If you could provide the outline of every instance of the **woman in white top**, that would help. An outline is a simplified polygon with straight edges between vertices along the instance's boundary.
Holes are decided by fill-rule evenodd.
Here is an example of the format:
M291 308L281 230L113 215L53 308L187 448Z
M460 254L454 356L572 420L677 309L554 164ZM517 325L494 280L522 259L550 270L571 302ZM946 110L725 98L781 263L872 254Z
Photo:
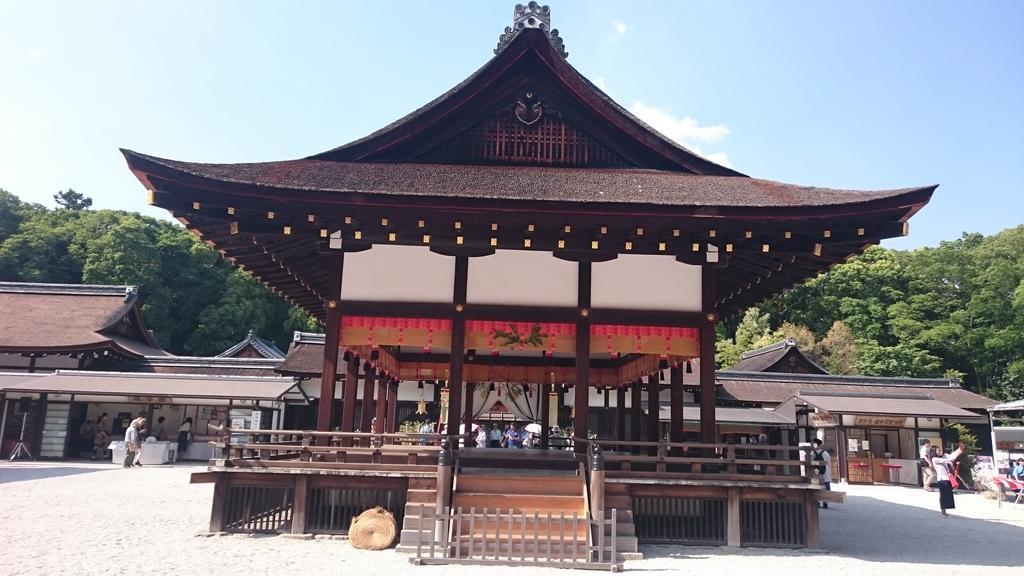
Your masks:
M179 426L177 439L178 449L177 454L180 455L187 451L191 435L191 430L193 421L191 417L189 417Z
M936 483L940 496L940 509L941 513L944 517L948 517L947 510L955 508L955 504L953 490L950 480L950 468L964 450L964 443L960 442L957 449L953 453L946 455L939 454L931 458L931 462L934 468Z

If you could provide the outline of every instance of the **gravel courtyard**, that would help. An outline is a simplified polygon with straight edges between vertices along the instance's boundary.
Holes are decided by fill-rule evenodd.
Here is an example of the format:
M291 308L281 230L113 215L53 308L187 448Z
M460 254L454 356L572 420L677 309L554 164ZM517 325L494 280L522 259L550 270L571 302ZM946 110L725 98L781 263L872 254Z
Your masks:
M390 551L368 552L351 549L347 542L332 540L297 540L278 537L197 537L207 525L213 485L188 485L189 473L204 469L196 466L150 467L128 470L106 464L78 463L2 463L0 471L0 574L65 574L107 576L113 573L157 573L166 576L192 574L348 574L363 576L405 573L429 576L460 574L513 575L514 567L412 567L405 556ZM729 551L724 549L667 546L645 547L646 560L626 562L626 571L694 575L753 574L764 575L823 574L838 575L895 574L906 576L936 572L946 576L964 574L986 575L1019 574L1024 563L1024 506L1005 505L999 510L994 502L975 495L957 496L957 518L943 519L937 513L937 496L908 488L841 486L849 495L849 502L822 512L823 552L756 550ZM530 574L568 575L567 570L537 569Z

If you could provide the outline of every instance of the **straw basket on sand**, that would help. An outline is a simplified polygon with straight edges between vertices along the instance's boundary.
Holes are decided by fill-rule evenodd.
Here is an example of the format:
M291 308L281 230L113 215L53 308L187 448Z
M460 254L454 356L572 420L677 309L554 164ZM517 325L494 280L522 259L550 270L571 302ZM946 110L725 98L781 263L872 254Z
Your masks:
M392 513L378 506L365 511L353 519L349 532L349 541L354 548L372 550L381 550L389 548L394 541L396 534L396 523Z

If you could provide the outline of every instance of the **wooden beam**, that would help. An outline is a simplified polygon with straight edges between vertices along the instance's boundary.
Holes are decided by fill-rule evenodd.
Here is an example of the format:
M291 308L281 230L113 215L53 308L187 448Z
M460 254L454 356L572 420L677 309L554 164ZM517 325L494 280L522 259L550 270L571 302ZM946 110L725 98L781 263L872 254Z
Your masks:
M578 438L588 438L589 400L590 338L590 319L592 268L591 262L579 262L578 267L578 314L576 322L576 344L575 348L576 370L576 379L574 393L574 408L573 435ZM582 442L574 444L576 453L586 452L586 446Z
M630 441L643 441L642 434L643 425L642 408L642 386L639 380L630 384L631 402L631 426Z
M675 443L680 443L684 441L684 404L683 371L679 366L673 366L670 371L670 418L669 441Z
M360 364L360 358L353 353L348 363L347 368L346 379L343 394L343 400L341 424L341 432L353 432L355 425L355 405L357 398L358 375ZM350 437L342 437L342 445L347 447L350 446L352 441Z
M626 441L626 388L620 385L616 389L616 440L621 441Z
M460 256L455 259L454 291L453 304L450 314L452 324L451 337L451 350L448 379L449 399L447 427L447 432L449 436L459 435L459 427L463 405L463 375L465 351L465 317L464 313L467 294L468 272L468 257Z
M702 311L705 315L705 321L700 330L699 354L700 360L700 376L701 440L705 443L715 443L717 439L715 411L716 384L715 377L715 325L717 317L715 307L715 279L714 268L705 265L702 269Z
M372 365L368 365L363 376L362 398L360 416L360 431L365 433L371 431L373 417L375 412L374 407L374 392L377 375L377 371Z
M656 442L660 441L659 435L660 421L660 401L659 397L660 389L660 385L656 374L652 374L647 377L648 399L647 440L651 442Z
M340 253L327 259L325 264L331 271L331 283L329 296L330 300L326 303L327 317L325 325L325 344L323 350L320 397L318 409L317 426L318 431L332 431L332 413L335 390L340 336L341 318L340 309L338 305L341 295L341 286L343 271L343 255Z
M388 405L389 400L388 393L388 376L382 372L379 371L377 381L377 395L375 403L375 413L376 427L375 432L382 433L385 431Z
M540 436L541 448L545 450L549 448L550 432L549 419L548 417L550 409L550 392L551 384L545 382L539 385L540 403L541 437Z

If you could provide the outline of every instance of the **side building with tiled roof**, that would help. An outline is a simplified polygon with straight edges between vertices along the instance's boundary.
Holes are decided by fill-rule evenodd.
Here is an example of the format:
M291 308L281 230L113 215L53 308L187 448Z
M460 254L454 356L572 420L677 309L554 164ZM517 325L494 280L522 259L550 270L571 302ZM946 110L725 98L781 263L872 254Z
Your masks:
M807 432L805 437L816 435L823 440L835 459L835 476L854 482L884 482L915 484L919 482L919 449L925 440L947 447L958 439L950 424L962 424L977 437L982 451L990 450L990 429L986 409L995 404L994 400L963 388L956 381L938 378L911 378L829 374L804 354L791 339L745 353L734 367L716 373L718 406L767 408L796 421Z

